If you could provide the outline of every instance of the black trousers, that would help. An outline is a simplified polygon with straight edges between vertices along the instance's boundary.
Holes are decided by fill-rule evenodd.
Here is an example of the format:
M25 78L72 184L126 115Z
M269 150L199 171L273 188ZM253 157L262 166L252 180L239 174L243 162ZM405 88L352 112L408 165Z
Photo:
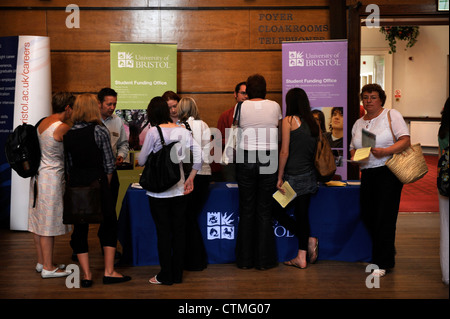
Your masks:
M197 174L194 180L194 189L191 194L187 195L186 224L186 251L184 263L184 269L193 271L198 270L202 270L207 267L207 254L200 228L198 224L198 218L203 209L209 194L210 176L208 175L201 175Z
M265 174L261 174L261 167L269 166L269 163L263 164L257 158L256 163L238 163L236 172L239 189L239 221L236 246L236 263L239 268L250 268L254 267L264 269L270 268L276 266L278 262L273 226L273 218L272 214L274 201L272 195L276 191L277 173Z
M186 210L187 200L186 196L180 196L168 198L156 198L149 196L149 202L152 216L154 220L156 228L158 253L161 270L157 275L157 280L168 285L175 283L180 283L182 279L185 252L186 238Z
M117 243L118 225L115 207L113 204L111 190L105 177L101 180L102 188L102 208L103 220L100 224L98 232L101 247L116 247ZM74 254L87 253L89 249L88 244L88 240L89 224L75 224L71 237L70 244Z
M403 185L391 171L385 166L375 168L365 169L361 171L360 205L361 209L361 217L367 228L372 240L372 262L382 269L387 269L395 267L395 245L396 225L402 189Z
M277 202L274 205L274 217L278 222L292 233L298 238L298 245L300 250L308 251L308 245L310 234L309 211L309 206L310 202L311 194L298 195L291 203L290 203L284 208L280 206ZM296 218L291 218L286 212L294 206L294 217Z

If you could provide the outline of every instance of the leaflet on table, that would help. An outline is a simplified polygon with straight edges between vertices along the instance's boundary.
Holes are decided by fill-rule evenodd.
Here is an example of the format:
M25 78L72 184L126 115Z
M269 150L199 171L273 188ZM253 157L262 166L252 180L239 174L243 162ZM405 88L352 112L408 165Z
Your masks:
M328 181L330 182L326 182L325 184L330 187L343 187L347 186L347 183L346 182L338 181Z
M290 185L287 181L285 181L282 186L282 187L286 194L282 194L279 190L277 191L273 194L273 198L278 201L280 205L284 208L294 199L297 195Z

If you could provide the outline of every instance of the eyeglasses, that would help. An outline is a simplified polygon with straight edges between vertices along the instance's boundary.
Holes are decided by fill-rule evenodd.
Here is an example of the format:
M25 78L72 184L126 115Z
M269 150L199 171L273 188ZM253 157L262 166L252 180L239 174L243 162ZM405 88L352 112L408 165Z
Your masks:
M379 99L379 96L375 95L371 95L371 96L364 95L362 98L363 100L367 100L371 99L369 100L374 100Z
M239 91L238 93L243 95L247 95L248 94L244 91Z

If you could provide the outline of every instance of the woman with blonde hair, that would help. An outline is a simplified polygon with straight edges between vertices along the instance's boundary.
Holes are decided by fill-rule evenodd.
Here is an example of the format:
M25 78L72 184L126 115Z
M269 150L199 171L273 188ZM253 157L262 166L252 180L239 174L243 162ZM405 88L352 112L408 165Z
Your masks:
M90 185L93 181L98 180L101 186L101 197L103 220L100 224L98 235L104 254L104 270L103 283L108 284L124 282L132 279L115 271L114 266L114 259L117 242L117 220L109 185L116 160L112 151L109 132L106 127L102 125L98 101L94 94L82 94L77 97L74 104L72 116L73 126L64 137L64 147L66 155L66 164L67 182L70 187ZM80 263L84 277L81 281L82 287L89 287L93 284L91 271L89 266L88 241L89 224L75 224L70 244Z
M209 145L210 141L211 133L207 124L201 120L198 108L194 99L190 97L185 97L180 100L178 104L178 117L181 125L184 125L192 134L195 141L201 146L203 162L201 169L197 173L194 183L194 189L192 193L188 195L187 216L186 239L186 253L183 267L187 270L203 270L207 265L207 257L200 229L197 221L199 216L208 197L211 174L211 168L208 160L210 149ZM189 174L188 170L185 174Z

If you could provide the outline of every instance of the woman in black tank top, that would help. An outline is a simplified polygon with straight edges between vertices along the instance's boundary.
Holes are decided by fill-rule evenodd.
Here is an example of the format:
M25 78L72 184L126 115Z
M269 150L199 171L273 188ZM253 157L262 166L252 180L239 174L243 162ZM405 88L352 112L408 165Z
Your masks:
M284 263L285 265L292 266L303 269L307 267L307 253L311 264L317 260L318 252L318 242L317 238L310 237L310 232L309 217L308 213L311 194L315 193L318 188L314 166L314 156L319 132L319 128L315 120L311 111L309 100L304 90L297 88L289 90L286 96L286 116L283 120L282 125L282 144L279 159L279 165L277 187L281 192L284 192L282 185L286 180L298 195L284 210L277 202L275 205L275 217L280 223L297 236L299 243L299 250L297 256L293 259ZM294 206L295 221L285 213Z

